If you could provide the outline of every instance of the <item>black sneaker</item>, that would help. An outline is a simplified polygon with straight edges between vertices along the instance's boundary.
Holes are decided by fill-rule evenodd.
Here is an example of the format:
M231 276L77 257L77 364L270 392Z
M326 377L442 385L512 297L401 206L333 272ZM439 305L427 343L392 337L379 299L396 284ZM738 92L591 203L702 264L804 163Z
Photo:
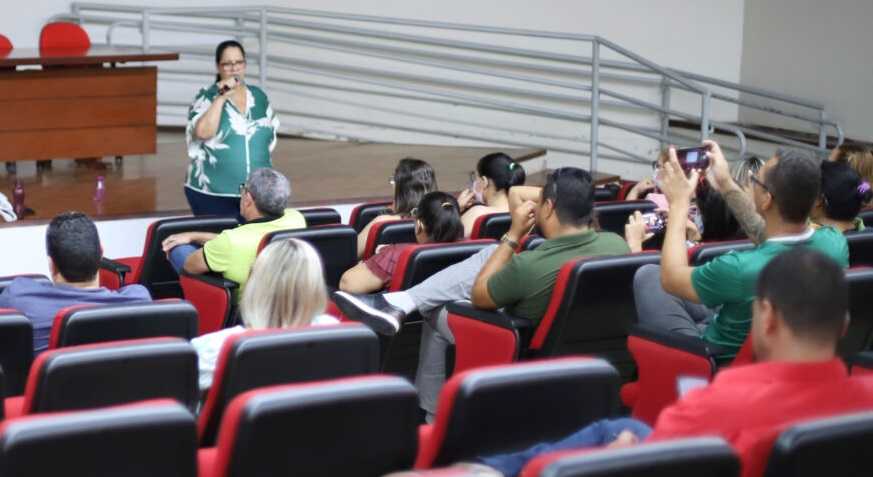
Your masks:
M406 315L402 310L392 305L385 300L382 294L354 294L341 291L337 291L333 295L334 302L347 318L366 324L380 334L392 336L397 333Z

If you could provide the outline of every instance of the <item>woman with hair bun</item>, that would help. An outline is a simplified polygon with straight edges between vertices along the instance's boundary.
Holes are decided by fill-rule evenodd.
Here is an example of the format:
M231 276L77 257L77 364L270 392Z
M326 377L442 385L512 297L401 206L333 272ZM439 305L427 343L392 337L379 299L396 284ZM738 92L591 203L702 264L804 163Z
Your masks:
M844 232L864 230L864 223L858 216L859 212L873 197L873 191L870 184L866 181L846 162L836 162L826 161L821 164L821 194L814 207L811 216L813 223L820 226L830 226Z
M411 213L416 220L416 243L445 243L460 240L464 234L457 199L446 193L437 191L426 194ZM369 293L381 290L390 282L401 254L410 244L392 244L381 247L374 256L360 262L354 267L346 271L341 278L339 286L340 290L352 293Z
M470 179L470 187L459 194L458 200L462 213L462 221L464 228L464 237L470 237L476 220L480 217L488 214L509 212L508 192L511 187L524 184L526 177L524 168L505 153L499 152L486 155L479 160L475 171L471 172Z

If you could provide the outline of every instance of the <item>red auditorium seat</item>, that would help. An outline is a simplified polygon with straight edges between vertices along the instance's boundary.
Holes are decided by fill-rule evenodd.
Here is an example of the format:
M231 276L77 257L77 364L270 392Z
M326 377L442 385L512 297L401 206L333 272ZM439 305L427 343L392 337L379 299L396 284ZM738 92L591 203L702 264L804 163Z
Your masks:
M88 49L91 45L91 41L86 31L78 24L67 22L53 22L45 25L41 30L39 42L40 49L62 48L77 49Z
M626 201L620 200L615 201L599 202L594 203L594 208L599 226L604 231L613 232L623 237L624 235L624 227L628 221L628 217L636 211L645 213L654 211L657 207L656 203L646 200Z
M277 231L265 235L259 246L259 252L269 243L290 238L296 238L305 241L314 247L321 257L325 272L325 278L327 286L334 289L338 288L339 282L343 273L357 264L357 234L352 227L345 225L326 225L301 229Z
M678 399L677 381L680 376L698 377L710 380L720 366L731 364L744 364L753 361L751 343L749 339L732 362L719 357L726 353L723 349L694 337L685 336L648 326L636 326L628 339L628 347L638 367L638 381L622 386L621 394L623 403L632 409L633 416L650 424L654 423L660 411ZM838 344L838 353L848 359L869 348L873 342L873 302L869 298L873 292L873 268L861 268L846 270L850 299L850 326Z
M500 239L509 229L511 225L511 214L507 213L494 213L479 216L474 223L470 239Z
M624 448L609 449L570 450L541 455L527 464L519 477L630 477L645 476L696 477L700 476L715 477L738 477L740 469L740 462L734 451L723 439L715 437L699 437L701 438L681 439L642 444Z
M302 477L338 476L376 477L390 472L411 468L416 452L416 425L418 418L417 396L414 387L401 377L374 376L261 388L234 398L222 420L217 448L201 449L198 456L201 477L244 477L274 475Z
M559 439L572 433L596 420L614 415L617 408L618 372L608 363L599 359L575 358L562 358L477 369L453 376L440 392L435 424L421 426L419 433L420 447L415 467L421 469L442 466L484 455L522 450L537 443Z
M7 53L13 49L13 45L9 38L4 35L0 34L0 54L4 54Z
M405 290L414 286L436 273L473 255L486 247L495 243L492 239L473 240L450 243L408 245L400 255L387 291L396 291ZM392 337L381 336L383 351L383 368L386 372L397 373L413 378L417 367L419 346L422 324L422 317L416 313L406 317L398 334Z
M379 342L374 332L365 326L354 324L345 325L316 327L294 330L264 330L250 331L228 338L223 345L218 358L213 382L200 413L198 423L199 440L202 446L214 446L218 431L218 427L227 405L237 396L250 390L266 386L339 378L379 372Z
M25 316L15 310L7 309L0 309L0 368L5 375L4 384L4 393L1 397L7 395L11 396L23 394L27 377L33 358L33 330L31 321Z
M30 370L24 396L6 398L4 404L7 418L39 413L74 410L106 406L156 398L174 398L192 410L196 407L198 396L197 386L198 368L197 356L192 346L184 340L172 338L121 341L64 348L44 352L37 357Z
M112 305L75 305L61 309L56 315L53 324L48 349L104 342L145 338L176 337L189 340L197 336L198 324L197 310L188 302L176 299L168 299L147 303Z
M62 475L66 477L87 477L123 475L127 477L196 477L196 445L193 418L189 410L169 400L154 400L96 410L39 415L4 421L0 427L0 476L41 476Z
M376 217L388 213L392 202L388 201L379 201L377 202L370 202L361 204L353 208L350 215L349 225L353 227L356 232L360 232Z
M628 332L637 319L632 284L635 271L643 265L659 263L660 255L656 253L641 253L622 256L587 258L570 261L561 268L546 312L536 329L532 329L530 321L500 312L479 310L466 303L449 304L448 324L455 338L455 372L484 365L507 363L520 359L576 353L595 354L609 360L620 370L623 376L632 376L633 362L627 352L626 343ZM490 343L486 348L480 345L485 342Z
M771 447L767 441L760 444L766 448L760 451L761 455L770 454L764 477L817 477L829 475L844 477L854 477L869 476L871 472L868 452L873 446L873 412L864 412L799 423L782 432ZM758 472L746 470L751 475Z
M111 289L116 289L123 285L138 283L146 287L154 298L179 298L183 297L179 282L179 276L172 267L162 249L162 242L169 236L178 233L196 231L219 233L226 229L235 227L239 224L235 217L213 217L189 217L165 219L154 221L148 228L141 256L115 259L106 259L101 263L100 276L101 285Z
M374 224L369 230L367 238L367 243L361 259L367 259L375 254L378 246L387 244L410 243L416 243L415 228L415 220L386 220Z
M325 225L340 224L341 222L341 215L335 208L322 207L324 208L317 208L297 209L304 217L307 227L316 227Z

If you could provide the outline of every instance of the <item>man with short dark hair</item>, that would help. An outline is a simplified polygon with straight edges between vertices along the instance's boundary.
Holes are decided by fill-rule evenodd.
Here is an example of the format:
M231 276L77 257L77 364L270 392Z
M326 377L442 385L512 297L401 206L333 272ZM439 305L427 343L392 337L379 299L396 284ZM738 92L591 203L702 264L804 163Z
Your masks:
M819 195L820 169L818 162L808 155L795 151L779 151L751 178L755 208L764 219L767 240L749 251L727 253L701 266L689 266L685 238L685 225L691 200L698 183L699 171L694 171L688 179L679 166L674 148L669 149L670 160L665 164L662 188L670 205L667 229L662 249L661 264L641 267L634 277L634 290L639 322L686 335L697 336L719 347L725 356L733 356L746 339L751 321L754 288L758 273L772 258L799 245L815 248L829 256L843 267L848 267L848 245L842 233L830 227L813 230L808 223L809 214ZM711 164L708 172L710 183L723 193L739 188L732 179L728 165L717 143L706 141Z
M295 209L287 208L291 193L290 183L284 175L274 169L262 168L252 172L246 182L240 186L240 215L247 221L238 227L226 230L219 234L204 232L189 232L171 235L164 240L162 246L174 268L180 273L183 268L187 273L198 274L210 272L221 273L224 278L238 283L243 288L256 257L259 244L264 235L273 231L306 228L306 221L302 214Z
M115 291L100 287L98 270L102 253L99 236L95 225L85 214L78 212L65 212L53 218L46 231L46 247L53 284L24 277L15 278L0 296L0 308L14 308L32 320L34 330L33 337L35 353L47 349L53 320L58 311L68 306L80 304L118 304L151 301L149 293L142 285L130 285Z
M551 173L542 189L535 187L514 187L510 189L511 228L498 245L487 247L464 261L447 268L407 291L377 295L356 295L344 292L336 292L333 299L346 316L369 324L382 333L394 334L407 314L418 311L425 317L416 382L422 407L431 417L435 410L437 395L445 379L445 350L454 340L448 326L444 305L458 300L471 300L475 307L489 310L504 308L509 312L537 323L546 311L560 268L568 261L579 257L629 254L627 243L617 234L595 231L591 226L594 215L594 184L589 172L566 166ZM536 249L516 254L518 243L536 224L547 240Z

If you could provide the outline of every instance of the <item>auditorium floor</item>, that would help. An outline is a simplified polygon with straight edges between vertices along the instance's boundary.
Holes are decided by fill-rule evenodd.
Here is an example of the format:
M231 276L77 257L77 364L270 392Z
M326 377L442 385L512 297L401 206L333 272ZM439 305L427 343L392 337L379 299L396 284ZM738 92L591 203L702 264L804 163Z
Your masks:
M25 192L25 205L36 212L24 219L32 223L45 220L64 210L80 210L98 218L114 218L186 213L188 208L183 191L182 183L188 163L183 132L161 131L158 137L158 149L155 155L125 157L121 166L117 166L112 158L103 158L101 169L78 165L73 160L55 160L51 169L37 174L34 161L19 161L17 178L22 182ZM273 155L274 166L291 178L294 206L349 203L386 197L392 193L389 178L398 159L409 156L428 160L436 169L440 187L444 190L455 191L462 189L478 158L497 149L491 148L352 143L294 138L281 138ZM7 174L5 168L0 167L1 190L11 201L16 175ZM536 149L514 149L505 151L520 160L533 160L544 155L545 151ZM102 203L92 201L97 178L101 175L105 176L106 194ZM531 163L532 169L539 170L540 164Z

